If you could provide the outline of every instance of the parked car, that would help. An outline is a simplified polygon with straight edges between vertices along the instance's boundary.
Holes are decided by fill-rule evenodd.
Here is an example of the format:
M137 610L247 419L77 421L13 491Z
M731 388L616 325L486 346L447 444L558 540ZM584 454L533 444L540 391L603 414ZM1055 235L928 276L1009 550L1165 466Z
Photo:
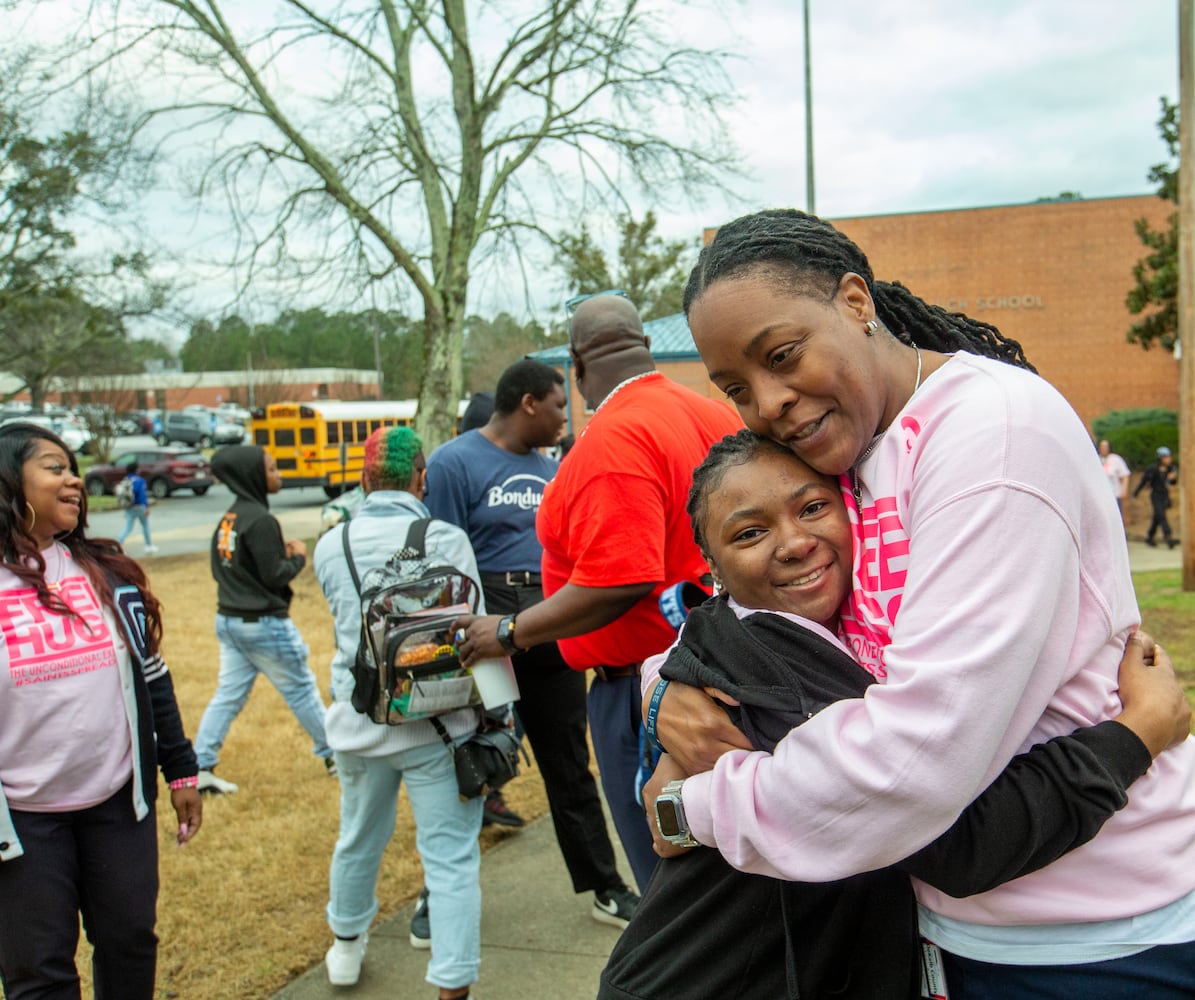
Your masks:
M85 487L89 496L112 494L117 483L126 477L128 466L136 460L139 473L146 481L150 493L156 498L161 499L180 489L189 489L196 495L203 496L213 483L210 465L206 457L199 452L187 449L151 448L119 453L111 463L94 465L85 474Z
M213 439L215 444L220 445L243 443L246 433L244 426L238 422L217 417L213 431Z
M130 435L139 434L151 435L154 431L154 417L152 411L139 409L120 414L122 425L121 433Z
M205 448L213 445L241 444L245 437L245 429L240 423L225 418L210 408L193 405L178 413L165 413L162 428L155 436L158 443L164 445L176 441Z
M51 430L74 452L83 453L92 439L90 431L76 418L67 418L57 414L42 414L30 412L17 416L10 417L0 422L0 427L6 424L23 422L36 424Z
M155 435L159 445L165 446L177 441L186 444L203 448L209 447L213 444L212 423L207 413L191 412L176 413L168 412L162 415L162 429Z

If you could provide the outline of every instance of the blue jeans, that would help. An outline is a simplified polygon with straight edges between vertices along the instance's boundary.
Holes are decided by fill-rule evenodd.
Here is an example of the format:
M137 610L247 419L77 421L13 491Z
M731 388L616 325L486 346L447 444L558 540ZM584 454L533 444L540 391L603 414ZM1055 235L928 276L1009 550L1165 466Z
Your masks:
M639 731L642 725L641 712L640 678L636 676L617 677L605 682L595 676L589 688L588 709L591 737L600 773L602 787L620 840L640 892L644 892L659 859L652 846L652 837L644 809L635 797L640 758Z
M442 742L438 741L381 757L363 757L341 751L335 753L341 789L341 819L330 870L330 897L326 912L330 929L340 937L354 937L368 930L378 910L376 883L382 856L394 830L399 786L405 778L415 823L416 845L424 867L424 883L428 889L432 948L426 979L431 984L450 989L471 985L477 979L480 957L481 890L479 880L480 849L478 841L484 797L461 802L452 757Z
M216 632L220 646L220 664L217 689L202 717L194 743L200 769L207 770L214 768L229 728L246 703L259 673L265 675L276 688L313 741L313 752L323 759L333 754L326 742L324 726L325 710L314 675L308 666L308 648L290 618L264 617L255 622L218 614L216 618Z
M1129 957L1076 965L1038 966L1009 966L987 963L943 953L947 987L952 1000L1070 1000L1077 998L1088 1000L1187 1000L1195 995L1195 942L1183 944L1157 946Z
M125 509L126 517L126 524L116 539L118 543L123 544L125 540L132 531L135 523L140 523L147 549L152 545L150 533L148 510L144 505L133 505Z

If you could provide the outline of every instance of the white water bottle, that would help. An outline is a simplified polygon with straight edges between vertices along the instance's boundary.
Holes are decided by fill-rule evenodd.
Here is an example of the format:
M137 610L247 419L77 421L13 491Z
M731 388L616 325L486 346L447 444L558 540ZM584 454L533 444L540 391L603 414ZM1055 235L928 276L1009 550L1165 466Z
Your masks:
M519 691L510 657L479 660L469 669L486 709L492 709L519 700Z

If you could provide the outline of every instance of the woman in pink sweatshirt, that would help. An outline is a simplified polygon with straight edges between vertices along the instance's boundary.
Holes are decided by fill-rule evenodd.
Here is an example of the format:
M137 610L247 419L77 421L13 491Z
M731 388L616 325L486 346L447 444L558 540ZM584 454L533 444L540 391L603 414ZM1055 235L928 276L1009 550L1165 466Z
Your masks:
M1082 423L1060 394L1032 372L1019 347L990 326L927 304L900 286L875 281L861 250L826 222L797 211L769 211L728 224L703 252L686 288L685 305L694 338L712 379L734 403L747 426L788 446L819 472L840 476L856 532L852 590L841 631L859 661L880 680L864 697L832 705L779 742L773 754L749 751L702 691L672 684L657 707L659 736L686 772L681 800L692 834L743 870L804 881L828 881L893 863L936 838L1017 752L1062 733L1106 719L1117 711L1116 674L1125 640L1139 622L1120 519ZM918 884L923 935L942 949L951 1000L1006 997L1188 997L1195 994L1195 740L1163 753L1132 791L1129 804L1088 844L1046 868L981 895L957 900ZM644 694L653 691L659 663L647 661ZM682 772L656 775L649 795Z

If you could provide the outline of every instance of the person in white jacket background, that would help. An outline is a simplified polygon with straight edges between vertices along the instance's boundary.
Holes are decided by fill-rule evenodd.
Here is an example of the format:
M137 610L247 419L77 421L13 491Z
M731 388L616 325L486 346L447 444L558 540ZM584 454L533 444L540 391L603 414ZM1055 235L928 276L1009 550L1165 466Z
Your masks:
M658 705L658 735L684 771L656 773L647 797L687 771L681 795L692 835L743 870L805 881L829 881L885 865L918 849L940 834L1016 753L1061 733L1106 719L1117 710L1116 672L1126 639L1139 623L1121 520L1082 422L1058 392L1033 373L1019 346L991 326L927 304L899 285L875 281L864 253L834 227L802 212L779 210L756 213L724 226L702 253L686 288L685 307L696 344L713 382L732 400L748 427L784 444L822 473L840 476L856 530L852 590L843 618L842 637L879 682L862 698L832 705L782 740L773 754L748 751L706 693L672 684ZM1016 996L1180 998L1195 995L1195 740L1162 753L1123 809L1090 843L1038 872L976 897L957 900L918 884L923 934L942 948L951 1000ZM644 669L645 705L654 691L658 661Z
M325 959L332 985L354 985L358 980L368 941L368 930L378 910L376 884L382 856L395 828L397 795L404 780L415 821L417 847L434 904L430 909L432 938L427 980L438 987L440 1000L466 999L479 970L481 897L479 874L483 797L461 801L452 756L429 720L417 719L398 725L378 724L352 707L353 666L360 636L362 602L346 561L341 533L346 530L359 577L384 564L402 546L411 522L431 516L422 501L426 471L421 439L408 427L377 429L366 442L362 482L367 497L355 517L328 531L316 545L313 568L335 618L337 648L331 668L333 701L324 721L328 742L334 751L341 787L341 822L331 865L327 921L336 938ZM457 526L436 519L426 528L425 549L431 559L464 572L480 586L475 557L467 535ZM438 718L450 737L458 742L477 731L478 713L466 707Z

